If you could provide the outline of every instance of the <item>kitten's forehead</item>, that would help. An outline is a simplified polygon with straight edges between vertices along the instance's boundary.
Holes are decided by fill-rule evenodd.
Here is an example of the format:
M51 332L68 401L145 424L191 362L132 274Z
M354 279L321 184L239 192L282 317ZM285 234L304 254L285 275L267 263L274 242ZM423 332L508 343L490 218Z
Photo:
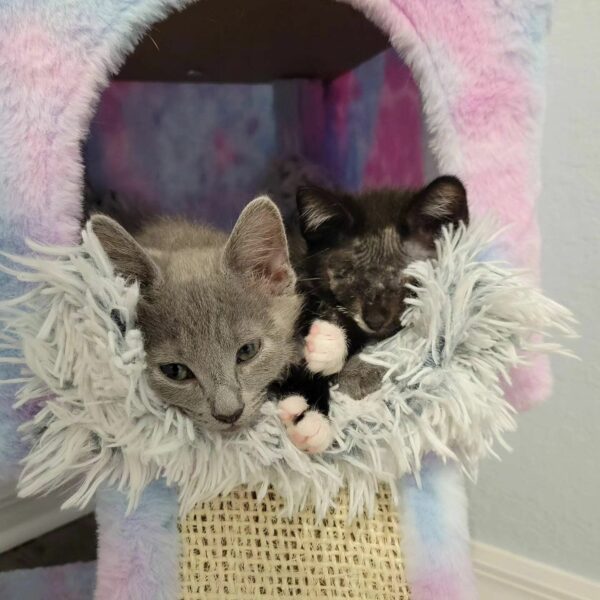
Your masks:
M147 314L151 321L155 330L152 337L157 344L163 338L174 338L182 351L191 352L207 351L206 345L231 348L255 332L267 327L270 321L270 304L268 299L259 294L251 294L242 286L222 275L214 275L209 278L191 277L187 280L172 281L167 291L156 295L147 308Z
M351 241L350 251L354 260L361 264L367 263L384 264L391 260L395 260L403 255L403 247L402 240L397 228L394 224L387 224L377 229L368 230Z
M365 192L354 197L353 204L360 213L360 218L364 231L379 231L385 228L389 225L395 225L399 223L403 216L404 212L414 195L414 191L408 190L387 190L386 189L369 191Z
M215 271L221 256L217 250L208 250L200 251L195 248L184 248L174 252L164 253L156 252L156 259L167 282L167 284L173 287L185 285L188 283L192 283L202 286Z

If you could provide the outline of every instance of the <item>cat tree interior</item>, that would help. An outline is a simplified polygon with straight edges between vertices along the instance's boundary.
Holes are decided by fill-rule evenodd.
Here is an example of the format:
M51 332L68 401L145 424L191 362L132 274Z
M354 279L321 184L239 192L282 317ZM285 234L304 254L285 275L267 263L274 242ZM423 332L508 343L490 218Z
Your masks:
M349 6L332 0L254 0L250 2L242 0L204 0L195 3L155 25L141 41L127 59L116 78L122 80L188 82L270 82L278 79L309 78L332 79L350 70L390 46L388 39L378 28L361 13Z
M194 3L155 25L139 42L102 96L85 150L86 168L93 187L100 191L115 190L141 214L184 213L229 228L242 207L263 189L272 160L297 153L324 167L330 179L349 189L378 185L419 186L422 182L420 98L413 76L389 46L386 36L363 14L346 4L325 0L261 0L254 2L208 0ZM377 108L388 104L385 113Z

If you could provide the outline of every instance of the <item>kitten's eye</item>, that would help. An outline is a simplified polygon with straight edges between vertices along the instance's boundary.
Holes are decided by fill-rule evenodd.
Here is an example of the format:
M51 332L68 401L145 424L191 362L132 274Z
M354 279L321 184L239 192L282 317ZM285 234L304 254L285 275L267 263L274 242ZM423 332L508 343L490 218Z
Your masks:
M178 363L169 363L171 364L160 365L160 369L163 374L170 379L178 381L182 381L196 378L194 376L194 375L188 367L182 364Z
M257 355L261 347L261 340L254 340L247 343L240 347L236 355L236 360L237 364L249 361Z

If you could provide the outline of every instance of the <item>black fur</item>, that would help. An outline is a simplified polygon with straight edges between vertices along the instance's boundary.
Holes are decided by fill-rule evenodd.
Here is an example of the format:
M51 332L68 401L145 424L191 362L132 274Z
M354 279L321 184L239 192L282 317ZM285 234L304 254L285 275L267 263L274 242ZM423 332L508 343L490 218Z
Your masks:
M469 215L465 188L457 178L444 175L420 190L383 189L353 195L309 186L298 189L297 198L298 217L287 226L293 265L298 274L298 285L306 303L300 325L302 334L306 335L314 319L323 319L337 324L345 330L349 358L358 353L369 343L389 337L399 331L407 288L403 271L412 261L433 257L434 241L444 224L468 223ZM315 379L308 377L305 390L294 390L305 396L310 406L328 415L329 392L324 396L323 380L333 383L337 377Z

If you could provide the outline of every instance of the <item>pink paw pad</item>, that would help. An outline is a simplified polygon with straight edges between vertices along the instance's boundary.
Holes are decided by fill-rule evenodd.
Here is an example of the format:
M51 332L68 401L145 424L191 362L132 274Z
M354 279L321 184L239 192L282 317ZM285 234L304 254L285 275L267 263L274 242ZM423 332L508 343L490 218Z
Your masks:
M296 418L302 414L308 409L308 405L306 399L299 395L292 395L278 402L278 414L283 423L291 423Z
M346 337L344 331L338 326L326 321L318 320L312 324L308 335L305 340L304 356L309 370L314 373L320 373L327 376L332 375L341 371L345 363L347 355Z
M300 449L312 454L320 453L324 451L330 446L334 439L332 427L327 417L317 411L309 410L304 415L302 419L296 423L290 423L287 427L288 434L294 445Z

